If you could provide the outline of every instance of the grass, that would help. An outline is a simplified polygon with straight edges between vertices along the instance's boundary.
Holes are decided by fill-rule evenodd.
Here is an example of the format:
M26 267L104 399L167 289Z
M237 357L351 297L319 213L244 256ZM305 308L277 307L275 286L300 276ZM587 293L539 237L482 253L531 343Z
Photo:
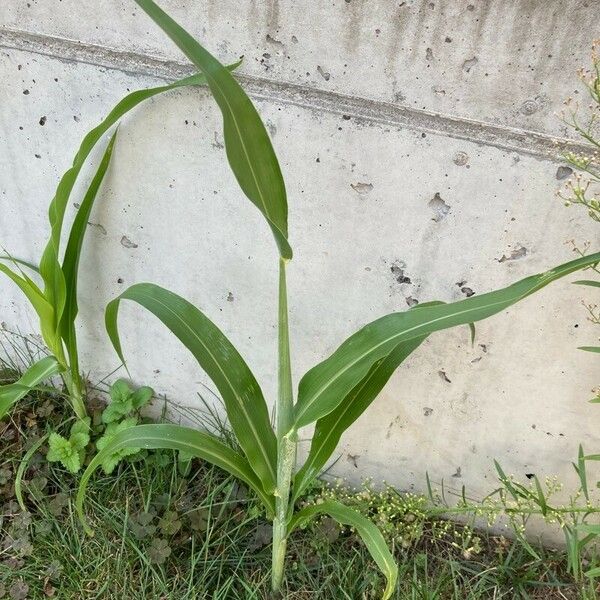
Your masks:
M95 532L93 539L85 536L75 514L73 500L78 480L57 465L46 463L42 452L33 452L25 473L23 489L27 512L23 514L15 500L15 474L23 456L47 431L64 428L63 399L58 391L50 389L32 394L0 429L0 597L19 599L146 599L185 600L210 598L214 600L273 599L270 589L270 529L253 498L232 478L206 463L195 461L186 475L171 452L153 452L124 463L109 477L98 471L89 488L87 510ZM424 497L403 495L390 488L377 492L367 487L354 492L322 487L311 491L313 501L324 495L344 495L344 500L370 514L382 526L400 565L399 585L395 598L412 600L512 598L553 599L595 598L594 591L578 585L567 574L564 554L542 550L542 560L534 560L519 543L430 516ZM300 600L325 599L378 599L383 581L360 541L352 532L340 529L331 519L325 518L294 535L289 547L284 598Z

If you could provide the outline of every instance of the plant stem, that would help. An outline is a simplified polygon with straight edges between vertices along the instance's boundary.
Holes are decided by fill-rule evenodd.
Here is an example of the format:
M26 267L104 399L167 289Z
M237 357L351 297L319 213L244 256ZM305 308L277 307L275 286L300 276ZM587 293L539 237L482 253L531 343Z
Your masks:
M84 401L83 395L82 382L80 376L73 376L72 370L68 369L63 374L63 379L68 392L73 409L78 419L85 419L87 416L87 412Z
M287 516L290 497L290 488L292 475L295 467L296 457L297 433L293 427L293 400L290 353L287 299L287 290L285 269L286 263L285 259L280 259L279 278L279 314L278 357L279 361L278 372L278 395L276 409L276 430L278 446L277 473L277 487L275 492L276 512L273 524L272 587L274 591L279 591L282 585L287 541Z

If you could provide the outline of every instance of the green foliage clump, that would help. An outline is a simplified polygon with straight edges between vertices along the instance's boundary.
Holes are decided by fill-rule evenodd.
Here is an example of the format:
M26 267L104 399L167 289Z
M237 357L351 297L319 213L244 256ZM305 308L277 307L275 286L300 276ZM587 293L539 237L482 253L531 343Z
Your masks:
M50 462L60 462L70 473L77 473L83 464L85 458L86 448L90 441L90 417L75 422L70 431L70 435L68 439L57 433L51 433L49 437L49 450L47 454L47 460Z

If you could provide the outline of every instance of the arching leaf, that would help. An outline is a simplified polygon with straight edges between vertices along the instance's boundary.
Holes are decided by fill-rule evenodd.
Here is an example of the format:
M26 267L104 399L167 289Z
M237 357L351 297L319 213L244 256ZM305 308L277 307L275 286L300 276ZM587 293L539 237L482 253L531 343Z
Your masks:
M134 0L171 39L205 76L212 93L223 115L224 135L227 156L233 172L243 192L259 209L268 221L278 245L280 254L285 259L292 259L292 251L288 241L288 210L285 186L278 161L265 127L252 102L228 70L152 0Z
M505 288L452 303L427 306L417 310L389 314L369 324L351 336L328 358L307 372L300 382L298 401L296 406L295 423L296 428L301 428L332 412L346 396L366 375L374 364L386 356L399 344L444 329L481 320L502 311L559 278L596 263L600 260L600 253L577 259L540 274L531 276Z
M106 311L106 329L117 352L124 361L117 325L118 311L121 300L131 300L138 303L160 319L193 355L217 387L225 404L231 426L247 458L268 492L275 488L277 446L268 411L262 392L254 376L236 349L221 331L204 314L185 299L154 284L145 283L132 286L108 305Z

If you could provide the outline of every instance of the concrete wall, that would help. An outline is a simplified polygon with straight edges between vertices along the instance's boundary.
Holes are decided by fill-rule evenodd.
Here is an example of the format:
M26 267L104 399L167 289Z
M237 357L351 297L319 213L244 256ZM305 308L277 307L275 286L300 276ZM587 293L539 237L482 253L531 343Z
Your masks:
M468 291L488 291L572 258L566 239L598 241L593 225L580 212L565 209L554 197L559 163L553 138L570 136L554 114L577 87L575 69L586 61L597 12L595 2L579 0L479 0L302 2L293 0L164 0L161 4L225 62L246 55L240 73L272 135L287 181L294 260L289 270L295 381L362 324L417 300L456 300ZM424 471L458 489L464 483L475 497L494 486L493 457L514 473L556 474L572 482L570 462L580 442L598 451L597 408L586 403L597 378L597 359L575 348L595 340L579 301L583 291L565 280L479 326L476 345L471 348L467 328L436 334L397 372L381 396L343 439L333 472L357 480L367 475L407 488L424 489ZM204 91L182 90L143 104L122 125L114 161L91 221L81 284L83 365L98 379L118 365L102 327L104 304L133 282L154 281L195 302L224 329L250 363L270 398L275 392L276 344L276 249L264 221L238 189L225 161L219 114ZM189 72L191 67L130 0L4 0L0 8L0 136L0 240L15 256L38 258L47 233L46 211L59 175L67 168L82 136L129 90L154 85ZM123 311L124 344L133 376L182 405L195 405L205 377L159 322L129 305ZM34 332L38 324L19 294L3 280L0 284L0 319L9 327ZM399 269L411 282L398 283Z

